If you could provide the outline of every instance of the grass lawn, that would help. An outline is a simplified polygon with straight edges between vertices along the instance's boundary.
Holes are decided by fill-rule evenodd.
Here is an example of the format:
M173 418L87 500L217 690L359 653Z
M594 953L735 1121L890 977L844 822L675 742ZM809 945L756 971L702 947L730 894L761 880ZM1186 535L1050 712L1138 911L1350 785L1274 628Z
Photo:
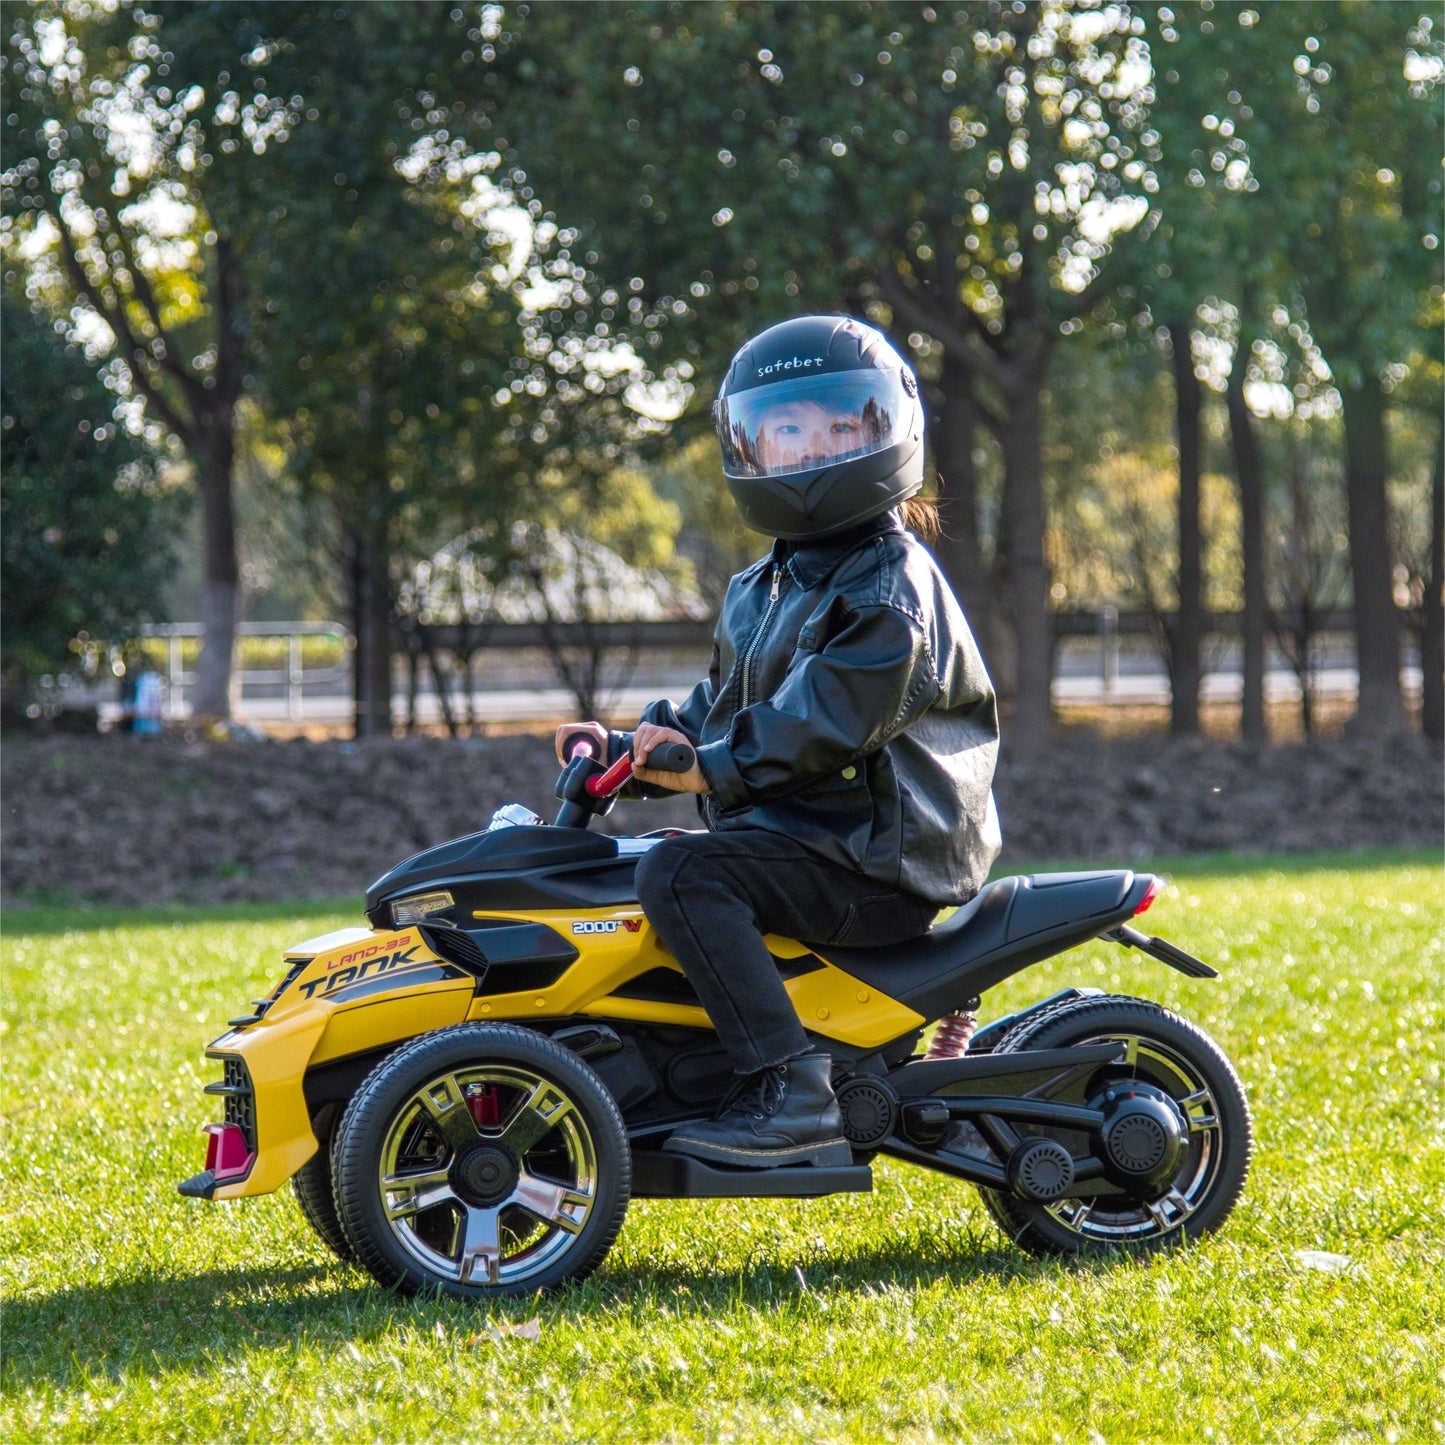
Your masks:
M984 999L987 1018L1075 982L1150 997L1178 1009L1217 1037L1245 1079L1258 1128L1254 1169L1241 1205L1220 1235L1168 1258L1075 1265L1030 1261L997 1232L971 1187L900 1164L880 1163L873 1194L803 1202L635 1202L610 1258L590 1281L558 1296L479 1308L393 1297L332 1260L304 1223L290 1192L222 1206L180 1199L174 1185L202 1164L201 1125L219 1116L201 1048L274 979L283 946L358 918L349 908L294 905L137 913L16 911L5 919L3 1057L3 1351L0 1440L634 1440L1407 1441L1445 1438L1445 1246L1442 1242L1442 873L1435 854L1181 862L1149 924L1222 970L1218 982L1193 981L1134 953L1099 943L1038 967Z

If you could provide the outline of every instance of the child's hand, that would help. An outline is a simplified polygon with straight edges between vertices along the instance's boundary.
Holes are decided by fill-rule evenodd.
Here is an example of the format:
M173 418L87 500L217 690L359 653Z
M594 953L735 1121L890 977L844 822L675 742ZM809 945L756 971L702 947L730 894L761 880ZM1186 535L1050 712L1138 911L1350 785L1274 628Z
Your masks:
M564 751L564 744L579 734L584 734L596 744L596 759L605 764L607 759L608 743L608 731L601 723L593 721L564 724L558 727L555 738L555 745L558 762L564 764L569 760Z
M643 766L651 749L656 746L668 743L682 743L692 747L691 740L678 731L642 721L633 734L633 775L640 781L656 785L669 790L699 794L708 794L710 789L695 759L689 772L681 773L652 770Z

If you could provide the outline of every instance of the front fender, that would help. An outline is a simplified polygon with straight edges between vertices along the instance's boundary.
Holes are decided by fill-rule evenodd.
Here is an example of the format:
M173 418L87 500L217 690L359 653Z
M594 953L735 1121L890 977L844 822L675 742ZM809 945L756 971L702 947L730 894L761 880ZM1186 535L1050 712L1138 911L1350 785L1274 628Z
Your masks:
M300 974L259 1018L219 1038L207 1050L208 1059L241 1061L250 1086L250 1117L256 1154L245 1176L219 1180L208 1197L219 1200L267 1194L280 1187L314 1156L320 1146L312 1129L304 1088L305 1076L313 1066L396 1046L422 1033L464 1021L474 993L476 978L411 944L411 937L381 938L382 959L403 957L404 965L369 975L361 968L339 969L335 960L324 955Z
M326 1029L331 1011L323 1005L276 1020L265 1027L234 1031L217 1040L206 1052L209 1059L239 1058L245 1067L251 1085L256 1154L249 1172L242 1178L220 1182L210 1197L218 1200L268 1194L282 1185L315 1154L319 1146L312 1129L302 1086L305 1072L316 1046Z

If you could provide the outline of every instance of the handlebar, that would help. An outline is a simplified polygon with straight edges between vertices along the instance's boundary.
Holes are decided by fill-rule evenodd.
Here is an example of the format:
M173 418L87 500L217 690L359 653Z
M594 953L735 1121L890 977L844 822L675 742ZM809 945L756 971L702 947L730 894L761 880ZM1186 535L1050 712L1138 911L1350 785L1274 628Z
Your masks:
M651 769L679 774L687 772L693 765L695 755L693 749L685 743L669 743L656 746L649 752L646 766ZM598 798L608 797L619 791L632 776L632 758L630 752L621 757L602 774L587 779L585 787L589 795ZM569 757L595 757L595 750L590 739L580 738L571 746Z
M598 759L599 746L595 737L579 733L567 738L562 748L568 760L559 779L556 794L563 803L555 820L557 826L587 828L593 817L605 815L611 809L614 796L633 775L633 762L630 751L605 770ZM694 749L686 743L664 743L649 751L646 767L660 771L685 773L694 765Z

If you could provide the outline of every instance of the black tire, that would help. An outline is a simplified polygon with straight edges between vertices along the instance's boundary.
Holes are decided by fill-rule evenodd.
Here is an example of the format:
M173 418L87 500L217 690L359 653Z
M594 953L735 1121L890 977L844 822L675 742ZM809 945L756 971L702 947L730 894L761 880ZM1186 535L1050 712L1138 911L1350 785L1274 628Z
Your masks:
M471 1022L425 1034L379 1062L348 1105L339 1125L335 1151L335 1196L340 1222L362 1265L383 1285L407 1293L430 1290L473 1301L546 1289L591 1273L616 1239L630 1198L631 1152L622 1118L610 1093L588 1066L573 1053L525 1027Z
M311 1123L320 1146L316 1154L292 1177L292 1188L303 1216L322 1242L341 1260L350 1264L359 1264L359 1257L354 1247L346 1236L337 1212L333 1187L333 1146L341 1110L340 1104L325 1105Z
M1200 1237L1222 1225L1242 1193L1252 1153L1252 1124L1242 1086L1229 1060L1202 1030L1155 1004L1123 996L1103 996L1074 1001L1011 1030L993 1052L1068 1047L1116 1039L1130 1040L1129 1063L1105 1066L1086 1086L1090 1098L1120 1079L1139 1079L1161 1088L1179 1104L1189 1122L1189 1142L1178 1169L1168 1184L1139 1199L1113 1195L1066 1199L1046 1205L980 1186L980 1193L993 1219L1020 1247L1036 1255L1087 1254L1115 1251L1148 1253Z

